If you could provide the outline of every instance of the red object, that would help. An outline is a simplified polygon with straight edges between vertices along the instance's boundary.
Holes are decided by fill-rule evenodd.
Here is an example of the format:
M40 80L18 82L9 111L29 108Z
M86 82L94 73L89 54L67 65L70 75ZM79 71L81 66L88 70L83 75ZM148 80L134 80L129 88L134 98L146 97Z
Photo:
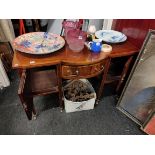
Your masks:
M67 34L69 30L72 30L78 28L78 22L69 21L65 21L62 23L64 30L65 38L67 38Z
M150 28L151 29L155 29L155 19L115 19L114 21L113 19L112 29L122 32L128 37L127 39L134 45L140 49L147 34Z
M20 35L25 34L25 30L24 23L23 19L20 19L19 22L19 33Z
M155 135L155 114L153 114L149 121L148 121L142 130L148 134L151 135Z
M83 25L83 19L79 19L80 26L81 25Z
M83 20L81 20L77 21L73 22L75 21L63 21L63 23L62 24L65 32L65 36L67 36L68 31L71 30L76 29L80 29L81 25L82 27Z

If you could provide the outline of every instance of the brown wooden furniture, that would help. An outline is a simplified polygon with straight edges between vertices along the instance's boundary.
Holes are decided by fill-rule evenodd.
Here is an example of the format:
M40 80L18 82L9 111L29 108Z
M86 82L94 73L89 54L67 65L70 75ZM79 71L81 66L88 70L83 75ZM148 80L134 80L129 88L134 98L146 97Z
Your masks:
M122 32L126 34L128 38L126 42L119 44L112 45L113 49L110 55L105 53L95 54L91 53L88 49L84 48L83 52L77 53L73 52L66 47L59 51L52 54L47 55L43 56L36 56L24 54L19 52L15 51L13 62L13 68L17 68L21 77L23 70L27 71L32 68L36 68L44 66L49 66L56 65L57 70L58 82L58 86L60 102L60 106L63 105L61 101L62 96L61 92L62 84L62 78L66 79L83 78L87 78L95 76L103 72L102 81L98 91L98 99L100 98L105 83L109 83L116 80L119 81L116 90L118 91L120 88L128 71L130 66L133 59L133 55L139 52L139 50L147 33L149 28L154 29L155 27L155 20L146 20L142 19L138 20L138 19L131 20L127 19L123 20L124 19L117 19L119 20L114 20L113 24L112 29ZM123 71L120 76L115 77L111 77L107 76L112 59L121 57L128 57L128 58L124 66L122 66ZM105 59L108 55L109 57L107 60ZM42 90L41 94L44 94ZM103 68L104 65L104 70ZM31 108L32 110L32 105Z
M108 54L103 53L105 58L102 60L98 62L94 62L90 64L84 64L68 63L62 62L61 65L61 78L64 79L74 79L89 78L94 77L102 73L102 79L98 89L97 95L96 104L98 104L98 102L101 97L105 81L107 76L109 62L108 60L110 59L105 59L108 55ZM95 55L98 57L100 54ZM62 107L63 105L61 104L60 106Z
M118 44L112 45L113 49L111 53L106 53L102 52L98 54L95 54L91 52L85 47L83 51L78 53L72 51L67 47L65 47L59 51L58 51L54 53L42 56L32 55L26 54L16 51L15 50L14 55L13 59L12 66L14 69L26 69L40 67L45 66L49 66L58 64L65 63L80 65L90 65L96 63L97 63L103 60L108 56L111 58L121 57L125 56L129 56L134 54L138 52L138 48L128 41L125 42L120 44Z
M62 79L69 79L88 78L96 76L102 73L103 73L103 78L99 89L98 90L98 96L97 94L98 99L100 98L102 91L103 86L105 79L107 70L106 70L108 62L108 59L105 59L108 57L109 53L104 53L94 54L91 52L85 47L84 50L79 53L71 51L66 45L64 48L59 51L56 52L51 54L40 56L26 54L16 51L15 50L12 67L19 70L20 79L20 84L18 93L26 113L29 119L33 118L31 117L36 114L33 103L33 97L37 95L44 95L55 92L59 92L60 105L61 109L63 107L62 98ZM55 75L50 73L52 71L47 70L43 71L40 71L39 67L48 67L52 66L56 66L56 73Z
M44 69L41 68L37 69L33 69L29 70L23 69L21 75L19 87L18 94L22 103L24 109L26 113L29 120L31 120L33 115L33 118L36 118L36 111L34 107L33 100L33 99L35 96L46 95L53 93L58 93L60 88L58 87L58 83L59 79L58 76L58 72L56 73L54 69ZM58 70L56 67L56 71Z
M133 58L133 56L139 52L139 49L135 46L129 41L127 40L126 42L119 44L112 45L113 49L110 55L109 54L109 58L108 62L109 61L106 69L108 70L107 75L108 75L104 84L107 84L113 82L118 81L117 88L116 86L116 91L117 93L120 89L129 70L129 69L131 66ZM109 73L110 66L112 62L113 59L117 58L121 58L122 57L127 57L127 61L125 62L124 66L120 67L122 68L122 71L120 75L115 76L111 76Z
M35 68L37 68L45 66L51 66L56 65L57 70L57 74L56 74L58 78L57 85L59 94L60 103L60 107L63 107L62 98L62 78L67 79L84 78L88 78L96 76L102 73L103 73L102 79L97 95L97 99L100 99L104 86L104 84L109 82L112 80L110 79L106 79L112 57L113 58L125 56L130 56L137 52L138 51L136 47L128 41L125 42L121 44L112 45L113 49L111 53L106 53L102 52L98 54L95 54L90 51L85 47L82 51L78 53L71 51L66 45L64 48L57 52L42 56L32 55L26 54L16 51L14 52L14 56L12 65L14 69L18 69L20 77L22 82L20 82L20 88L23 88L23 89L19 89L19 95L22 102L27 90L24 90L24 88L25 78L30 76L30 82L34 80L36 76L35 75L31 75L32 74L31 70ZM38 90L37 85L33 86L32 84L31 90L29 87L30 93L28 99L26 99L29 103L30 104L28 110L27 115L30 120L33 112L35 115L35 112L33 104L33 96L38 95L46 94L46 91L43 89L40 90L36 92L36 88ZM42 87L46 88L44 81ZM51 82L53 77L49 75L48 77L51 77ZM52 94L52 91L48 92ZM36 75L38 74L40 73L36 73ZM32 82L30 83L34 83L36 82ZM42 75L44 74L39 74Z

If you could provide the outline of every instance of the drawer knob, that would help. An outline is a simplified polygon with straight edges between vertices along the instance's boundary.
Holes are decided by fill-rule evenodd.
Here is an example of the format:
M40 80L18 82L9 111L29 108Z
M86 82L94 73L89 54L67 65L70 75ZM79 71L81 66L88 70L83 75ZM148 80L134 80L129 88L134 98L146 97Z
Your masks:
M80 74L79 73L78 69L77 71L76 69L76 75Z
M69 71L71 70L67 70L67 73L71 72Z

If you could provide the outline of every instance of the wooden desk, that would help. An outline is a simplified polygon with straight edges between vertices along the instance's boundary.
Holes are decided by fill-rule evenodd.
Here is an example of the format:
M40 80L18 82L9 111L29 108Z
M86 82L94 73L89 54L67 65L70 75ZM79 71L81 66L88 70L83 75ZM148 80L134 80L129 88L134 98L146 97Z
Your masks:
M72 51L66 45L64 48L57 52L46 55L39 55L41 56L35 55L31 55L23 53L16 51L14 53L13 61L12 65L14 69L18 69L19 71L24 70L29 70L33 68L37 68L39 67L56 65L58 70L58 74L57 74L59 78L58 82L59 84L58 88L60 93L59 97L62 99L62 79L69 79L88 78L93 77L103 73L103 74L100 86L97 93L97 100L99 100L101 96L106 79L110 64L112 58L132 55L138 51L137 48L130 43L126 42L121 44L115 45L113 45L113 51L110 53L101 52L97 54L95 54L90 51L85 47L82 52L77 53ZM63 107L62 101L59 107ZM25 76L24 74L23 77Z
M111 53L104 53L102 52L98 54L94 54L91 52L85 47L83 51L79 53L73 52L67 47L65 47L61 50L47 55L42 56L32 55L25 54L17 51L14 52L14 54L12 66L15 69L25 69L38 67L43 66L48 66L63 63L61 62L67 63L71 63L80 65L81 64L92 64L101 61L107 57L108 56L111 58L133 55L134 53L138 52L138 48L137 48L129 42L127 40L127 42L120 44L116 45L112 45L113 49Z

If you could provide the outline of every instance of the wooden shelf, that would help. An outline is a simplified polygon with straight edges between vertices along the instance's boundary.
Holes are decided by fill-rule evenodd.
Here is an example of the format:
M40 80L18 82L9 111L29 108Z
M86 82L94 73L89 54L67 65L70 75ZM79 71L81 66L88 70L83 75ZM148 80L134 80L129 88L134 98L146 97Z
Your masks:
M107 77L106 81L105 82L106 84L111 83L117 81L119 81L121 77L122 76L112 76L108 74Z
M56 92L58 92L58 87L56 74L54 70L44 70L42 71L31 71L30 74L30 79L31 89L33 96L38 95L48 94Z

